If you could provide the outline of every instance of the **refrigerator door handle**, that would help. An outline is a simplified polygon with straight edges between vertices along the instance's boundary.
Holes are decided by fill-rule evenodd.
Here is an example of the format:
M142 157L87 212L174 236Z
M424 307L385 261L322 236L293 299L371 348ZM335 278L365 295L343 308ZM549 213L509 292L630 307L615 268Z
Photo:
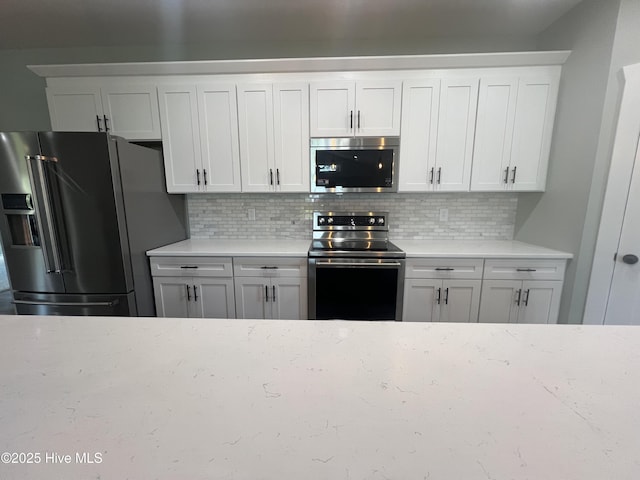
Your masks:
M50 197L50 191L44 170L44 162L48 161L57 162L56 157L47 157L40 155L27 155L26 157L29 176L33 194L32 198L37 220L38 226L42 240L42 249L47 273L61 273L63 268L61 252L57 240L55 229L55 222L51 208Z
M111 307L116 305L120 302L117 298L116 300L105 302L58 302L38 301L16 300L12 301L11 304L22 305L38 305L61 306L100 306Z

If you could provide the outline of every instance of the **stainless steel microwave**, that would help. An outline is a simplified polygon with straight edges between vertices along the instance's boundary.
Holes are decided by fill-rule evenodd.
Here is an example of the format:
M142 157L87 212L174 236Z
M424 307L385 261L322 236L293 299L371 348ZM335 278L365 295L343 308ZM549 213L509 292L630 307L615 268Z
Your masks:
M310 140L311 154L311 191L315 193L370 192L397 192L397 186L396 173L399 154L399 137L354 137L352 138L314 138Z

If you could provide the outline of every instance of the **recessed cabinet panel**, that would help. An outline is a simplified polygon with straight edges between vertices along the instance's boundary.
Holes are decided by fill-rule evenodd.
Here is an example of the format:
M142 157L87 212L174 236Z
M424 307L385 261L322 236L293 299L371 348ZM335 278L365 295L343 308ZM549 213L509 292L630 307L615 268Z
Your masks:
M485 190L489 191L502 190L506 188L509 177L506 169L510 163L518 79L513 77L503 78L485 78L481 79L480 85L474 153L471 185L473 190L480 191Z
M442 81L440 106L438 121L438 128L436 166L436 180L434 184L438 191L468 191L470 184L478 91L478 77L468 79L446 79Z
M187 286L183 278L162 277L162 278L153 278L154 294L156 305L156 314L161 317L166 317L185 318L189 317L189 304L187 301Z
M159 96L160 112L162 120L162 140L168 193L181 193L196 192L200 190L201 177L201 155L199 131L197 97L195 86L163 86L159 89Z
M269 83L268 85L244 85L238 86L238 112L242 181L242 192L265 192L270 190L275 181L273 137L274 133L272 87Z
M47 87L46 93L49 112L53 131L72 131L97 132L99 127L103 131L103 115L100 88L93 87Z
M310 93L310 133L312 137L339 137L350 136L354 135L355 86L353 82L326 82L319 84L311 84Z
M445 322L474 323L478 321L479 306L480 302L481 280L453 280L443 282L442 287L440 313L440 317L439 321Z
M522 287L522 294L521 307L518 318L518 323L537 323L541 324L556 323L559 311L560 299L562 288L562 282L558 281L524 281Z
M405 82L403 86L403 95L399 175L399 191L425 191L430 190L433 184L437 142L438 128L438 118L440 95L440 79Z
M276 168L275 189L282 192L309 192L310 177L309 172L309 88L307 83L302 84L274 84L273 88L275 168Z
M484 280L482 286L482 295L479 314L479 322L490 323L515 323L517 319L517 315L519 306L516 302L518 301L519 290L521 287L521 282L517 281L503 280Z
M440 280L426 279L412 279L405 279L405 287L403 309L403 321L420 322L430 322L439 320L439 304L437 303L438 291L442 283Z
M102 88L102 102L107 124L106 126L111 134L121 136L128 139L144 141L161 140L161 133L157 92L155 86L146 86L124 85L122 86L111 86Z
M356 111L354 115L355 133L359 136L398 136L400 132L401 88L401 82L370 82L356 82Z
M211 279L201 278L194 285L195 290L194 307L197 313L193 316L205 318L235 318L234 283L232 278L222 279Z
M235 85L206 85L197 87L199 111L199 119L201 142L203 175L202 182L205 186L205 190L211 192L239 192L241 188L237 109Z
M555 101L557 94L558 82L549 77L529 77L521 78L519 82L513 140L511 167L516 169L512 189L519 191L529 191L544 190L547 172L547 159L549 155L553 121L555 110Z

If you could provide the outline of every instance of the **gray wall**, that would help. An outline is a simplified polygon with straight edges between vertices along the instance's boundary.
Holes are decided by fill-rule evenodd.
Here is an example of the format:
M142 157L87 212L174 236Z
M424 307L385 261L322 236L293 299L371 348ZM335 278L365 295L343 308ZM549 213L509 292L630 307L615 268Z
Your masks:
M560 320L570 323L581 323L583 314L611 152L616 117L621 94L620 68L625 65L640 62L640 0L585 0L539 36L539 49L571 49L573 52L564 68L555 128L547 190L544 194L522 195L519 201L516 222L516 239L535 243L572 252L576 256L569 266L560 312Z
M451 38L447 39L429 38L402 38L400 29L398 40L378 43L370 40L354 40L337 44L329 42L319 43L304 43L292 41L284 43L265 42L254 44L227 43L203 46L193 45L167 45L102 48L93 47L52 49L0 50L0 131L50 129L44 89L46 80L38 77L25 67L30 64L100 63L116 62L201 60L255 58L413 54L448 53L468 53L502 51L518 51L535 50L536 41L534 37L517 37Z

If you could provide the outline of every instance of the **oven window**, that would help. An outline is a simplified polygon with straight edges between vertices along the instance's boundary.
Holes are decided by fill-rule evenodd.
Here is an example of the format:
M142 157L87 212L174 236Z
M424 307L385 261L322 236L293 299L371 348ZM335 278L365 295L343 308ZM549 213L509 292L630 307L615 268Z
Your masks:
M393 150L389 149L382 150L378 149L370 150L316 150L316 185L324 187L342 187L365 188L388 187L392 187Z
M381 268L369 267L365 268L333 267L328 268L316 267L316 319L372 320L395 320L398 280L398 270L391 268Z

